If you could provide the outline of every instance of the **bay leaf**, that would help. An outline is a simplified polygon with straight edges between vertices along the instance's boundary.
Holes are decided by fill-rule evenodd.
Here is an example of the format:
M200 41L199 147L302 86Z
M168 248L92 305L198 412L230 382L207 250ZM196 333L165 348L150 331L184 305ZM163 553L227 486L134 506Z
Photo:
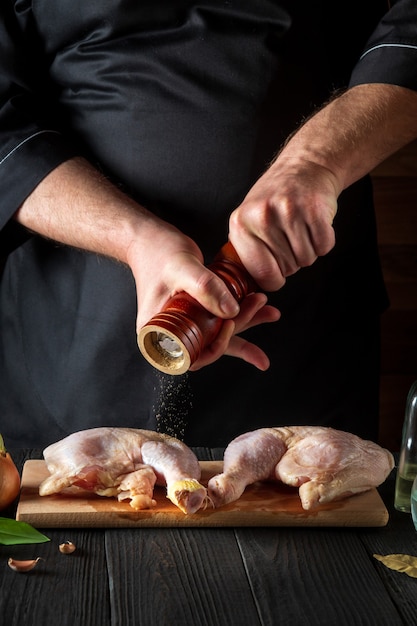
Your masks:
M0 517L0 544L7 545L28 544L43 543L51 540L29 524L28 523L8 518Z
M415 556L404 554L396 554L382 555L374 554L373 557L380 561L387 567L395 571L401 572L406 574L411 577L417 578L417 556Z

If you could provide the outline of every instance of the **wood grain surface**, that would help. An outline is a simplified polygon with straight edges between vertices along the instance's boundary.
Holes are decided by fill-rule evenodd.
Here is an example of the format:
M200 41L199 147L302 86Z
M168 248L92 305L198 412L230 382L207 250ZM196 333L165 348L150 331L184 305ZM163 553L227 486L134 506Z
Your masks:
M21 493L16 514L17 519L41 528L105 528L138 527L250 527L264 526L309 527L384 527L388 521L388 512L377 490L373 489L338 502L322 505L309 512L302 509L297 489L273 482L256 483L248 487L238 501L217 509L209 506L193 515L186 515L166 498L166 489L157 486L154 495L157 504L155 508L139 511L132 510L128 502L119 502L114 498L101 497L77 488L71 488L59 494L40 497L38 491L39 485L49 474L44 460L27 460L23 468ZM207 484L208 479L222 470L222 461L201 461L202 483Z

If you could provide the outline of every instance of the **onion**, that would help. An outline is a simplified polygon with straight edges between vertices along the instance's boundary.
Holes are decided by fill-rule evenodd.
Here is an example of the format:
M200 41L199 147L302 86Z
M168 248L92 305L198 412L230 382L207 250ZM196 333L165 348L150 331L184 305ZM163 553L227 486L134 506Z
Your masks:
M2 436L0 434L0 510L2 510L9 506L18 496L20 492L20 476L12 458L5 448Z

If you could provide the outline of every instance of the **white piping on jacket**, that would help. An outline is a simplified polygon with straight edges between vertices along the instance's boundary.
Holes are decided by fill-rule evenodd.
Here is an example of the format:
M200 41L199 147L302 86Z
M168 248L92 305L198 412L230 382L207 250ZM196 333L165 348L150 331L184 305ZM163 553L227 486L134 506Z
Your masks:
M4 162L8 158L23 145L28 141L37 136L43 134L48 133L61 134L57 131L53 130L43 130L35 133L28 137L23 140L16 146L7 154L0 160L0 167Z
M371 52L379 48L389 47L408 48L417 50L417 45L401 44L380 44L371 48L363 53L360 58L361 59Z

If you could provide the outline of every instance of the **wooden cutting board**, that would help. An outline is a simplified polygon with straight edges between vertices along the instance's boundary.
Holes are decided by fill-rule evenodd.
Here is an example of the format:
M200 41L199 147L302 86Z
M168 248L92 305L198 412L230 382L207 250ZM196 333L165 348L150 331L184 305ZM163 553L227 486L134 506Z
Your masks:
M153 509L134 511L127 502L119 502L114 498L101 497L77 488L72 488L55 495L40 497L38 491L39 485L49 474L44 460L28 460L23 467L21 494L17 509L16 519L27 522L38 528L65 528L158 527L206 527L279 526L294 527L298 526L321 527L384 527L388 521L388 512L378 492L374 489L338 502L322 505L310 513L302 509L297 489L273 482L259 482L247 487L244 493L238 501L217 509L209 507L192 515L186 515L166 498L166 490L160 486L155 488L154 497L158 505ZM202 470L202 483L206 484L210 477L222 471L223 461L200 462Z

